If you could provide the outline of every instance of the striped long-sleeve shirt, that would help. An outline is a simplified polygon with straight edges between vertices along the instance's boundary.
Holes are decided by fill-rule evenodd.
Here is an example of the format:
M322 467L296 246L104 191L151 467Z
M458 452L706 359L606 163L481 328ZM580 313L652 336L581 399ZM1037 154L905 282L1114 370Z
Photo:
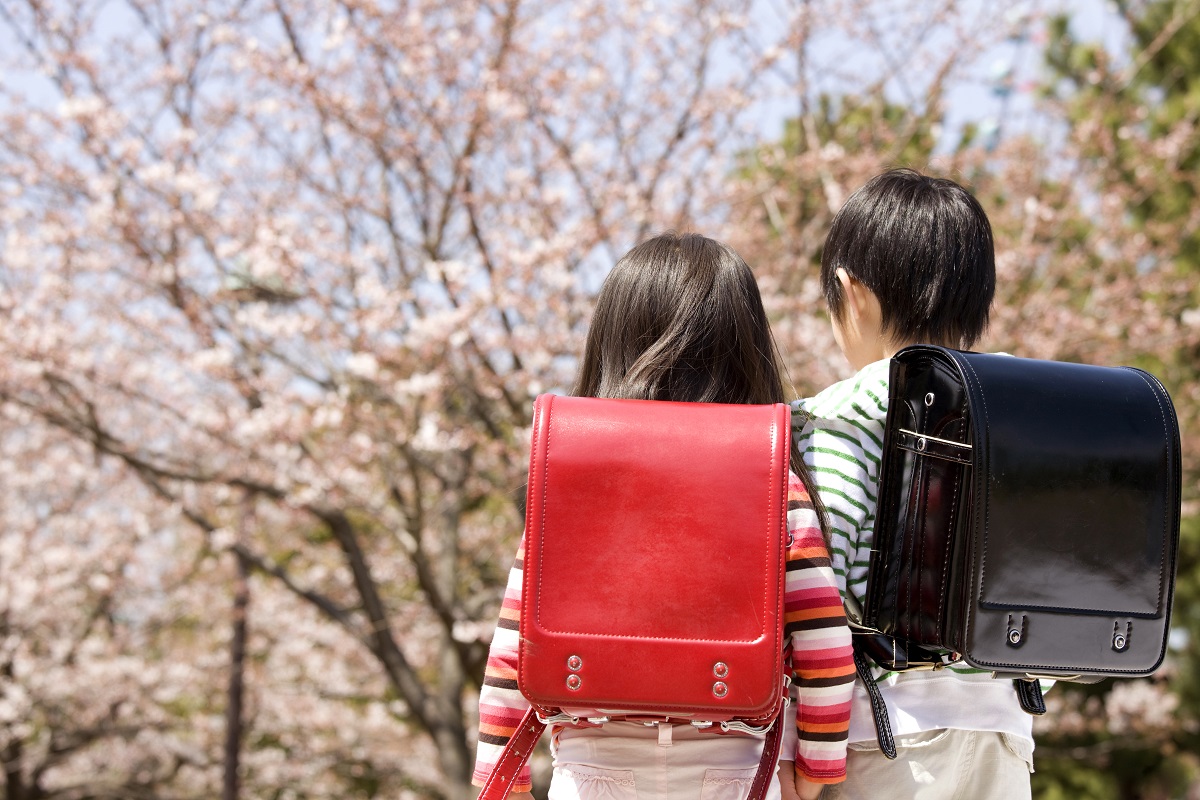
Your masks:
M808 492L795 474L790 476L788 490L788 527L793 539L786 555L785 596L785 632L790 641L790 664L795 688L797 737L786 737L789 747L781 753L780 760L794 760L797 771L813 782L834 783L845 777L846 741L854 676L851 641L829 556ZM473 782L480 787L486 780L530 705L517 688L519 625L523 575L523 541L507 584L497 628L491 645L479 705L479 741ZM513 791L527 791L530 787L529 765L518 776Z
M831 386L814 397L793 403L793 436L810 471L816 491L827 509L832 566L840 592L864 601L875 522L889 390L890 359L869 364L852 377ZM956 663L946 670L894 673L878 668L874 676L888 708L895 736L944 728L1005 732L1032 740L1030 716L1021 711L1011 682L994 680L989 672ZM875 740L873 721L864 690L855 694L850 742Z

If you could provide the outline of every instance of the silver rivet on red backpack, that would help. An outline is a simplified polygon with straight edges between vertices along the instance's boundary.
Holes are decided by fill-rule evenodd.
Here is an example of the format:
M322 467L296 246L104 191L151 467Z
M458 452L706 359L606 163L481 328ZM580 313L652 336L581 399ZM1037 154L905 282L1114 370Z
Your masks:
M582 659L577 655L571 655L567 660L567 666L572 671L579 671L582 666Z
M717 662L713 668L713 674L718 678L725 678L729 673L729 668L727 664L723 662Z
M718 681L713 684L713 694L719 698L726 696L728 692L728 687L724 682Z
M582 681L579 675L575 674L570 674L566 680L566 685L569 690L575 691L581 688Z

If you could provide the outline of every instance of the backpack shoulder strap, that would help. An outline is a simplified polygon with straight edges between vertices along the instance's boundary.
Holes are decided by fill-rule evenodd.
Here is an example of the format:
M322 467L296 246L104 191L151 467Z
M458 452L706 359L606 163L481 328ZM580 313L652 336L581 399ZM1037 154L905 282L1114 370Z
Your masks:
M508 795L518 774L527 761L546 726L538 719L535 710L530 708L526 713L516 731L508 742L491 774L485 783L479 795L479 800L504 800Z

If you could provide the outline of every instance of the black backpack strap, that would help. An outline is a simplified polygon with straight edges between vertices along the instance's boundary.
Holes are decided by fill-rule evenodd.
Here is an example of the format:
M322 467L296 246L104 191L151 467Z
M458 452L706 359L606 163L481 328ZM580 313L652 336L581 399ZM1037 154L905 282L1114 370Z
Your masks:
M871 704L878 742L883 755L889 759L894 759L898 756L890 725L890 721L886 706L873 676L868 658L856 647L854 651L854 661L858 675L868 694Z
M1046 713L1046 707L1040 681L1036 679L1014 679L1013 682L1022 710L1032 715L1042 715Z

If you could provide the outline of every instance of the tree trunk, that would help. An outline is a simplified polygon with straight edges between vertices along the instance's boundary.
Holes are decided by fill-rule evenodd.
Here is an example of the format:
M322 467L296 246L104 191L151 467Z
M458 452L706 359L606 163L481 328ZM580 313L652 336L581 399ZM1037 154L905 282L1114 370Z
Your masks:
M465 732L456 726L447 725L433 731L433 737L438 748L438 762L445 781L443 785L446 798L450 800L472 800L477 792L470 784L470 777L473 770L473 763L470 750L467 746Z
M237 800L239 793L239 778L240 752L243 733L243 709L245 658L247 634L247 610L250 598L248 580L249 566L241 556L235 556L236 570L234 593L232 636L230 650L230 668L224 753L224 768L222 800Z
M23 741L19 738L14 738L0 753L5 781L4 788L4 800L27 800L22 772L23 754ZM0 677L6 682L12 683L14 676L12 662L8 660L0 669ZM7 614L5 614L2 623L3 633L8 634Z
M23 778L21 773L22 759L22 744L20 740L15 740L0 752L0 756L3 760L3 764L5 780L5 791L4 796L5 800L26 800Z

